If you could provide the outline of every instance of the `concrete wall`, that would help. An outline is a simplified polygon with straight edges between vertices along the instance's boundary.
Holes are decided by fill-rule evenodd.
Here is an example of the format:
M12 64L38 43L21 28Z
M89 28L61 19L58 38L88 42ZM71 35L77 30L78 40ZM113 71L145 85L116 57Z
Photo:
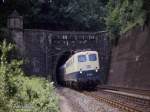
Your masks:
M112 47L111 61L111 65L109 73L108 81L108 85L115 86L124 87L135 88L146 89L150 89L150 27L146 26L145 28L142 28L138 26L137 26L132 30L130 31L125 34L124 33L119 41L119 45L113 48Z

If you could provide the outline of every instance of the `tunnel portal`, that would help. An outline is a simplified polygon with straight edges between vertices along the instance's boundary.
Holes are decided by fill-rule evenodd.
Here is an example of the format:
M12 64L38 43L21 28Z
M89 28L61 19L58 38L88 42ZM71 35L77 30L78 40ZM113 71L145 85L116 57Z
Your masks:
M68 59L71 54L72 56L72 51L89 49L92 50L98 51L99 55L99 58L101 66L101 74L104 79L102 80L106 80L106 75L108 71L110 50L109 49L109 43L108 39L107 34L106 32L88 33L90 32L52 32L44 30L30 30L27 29L23 30L19 30L24 32L22 36L20 32L19 35L17 30L15 33L15 29L12 33L12 36L11 36L17 45L17 46L20 50L20 53L22 56L27 58L28 62L24 67L24 71L28 74L42 76L57 83L59 83L59 79L58 70L59 67L64 64L64 62ZM17 36L18 34L19 38L15 36Z
M56 81L59 80L57 73L58 68L67 60L68 56L70 56L70 51L78 49L80 50L85 49L89 49L98 51L100 57L101 69L101 74L104 75L108 74L109 57L109 53L110 49L109 44L108 33L104 31L96 32L86 32L66 31L53 31L38 29L24 29L23 24L23 17L18 14L14 13L8 17L8 27L10 36L15 43L19 53L24 60L24 57L27 62L25 66L24 64L24 70L26 74L32 75L36 75L46 77L51 80L51 78L54 82L58 82ZM61 55L62 51L68 51L63 54L62 53ZM54 54L58 54L57 56Z

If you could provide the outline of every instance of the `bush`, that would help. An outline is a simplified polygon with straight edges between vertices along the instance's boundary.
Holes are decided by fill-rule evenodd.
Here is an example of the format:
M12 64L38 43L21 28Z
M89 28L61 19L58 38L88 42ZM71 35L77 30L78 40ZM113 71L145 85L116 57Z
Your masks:
M58 100L55 94L53 84L52 82L50 83L46 80L43 78L29 77L25 76L25 75L21 68L23 61L19 61L15 59L10 61L10 62L7 61L7 57L8 53L15 47L11 44L7 44L5 40L2 44L0 44L1 55L0 64L0 112L46 112L57 112L59 111L58 104Z
M143 0L109 0L107 7L108 11L108 14L106 18L106 23L107 29L109 32L111 38L112 36L112 40L113 39L117 37L121 35L120 34L127 32L128 30L132 28L136 25L138 24L139 25L143 25L145 20L145 10L143 8Z

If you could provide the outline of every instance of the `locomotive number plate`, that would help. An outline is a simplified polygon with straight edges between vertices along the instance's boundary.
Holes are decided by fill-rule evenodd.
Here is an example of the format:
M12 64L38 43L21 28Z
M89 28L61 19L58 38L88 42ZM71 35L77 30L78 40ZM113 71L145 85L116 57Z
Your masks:
M87 76L92 76L94 74L90 73L87 73Z

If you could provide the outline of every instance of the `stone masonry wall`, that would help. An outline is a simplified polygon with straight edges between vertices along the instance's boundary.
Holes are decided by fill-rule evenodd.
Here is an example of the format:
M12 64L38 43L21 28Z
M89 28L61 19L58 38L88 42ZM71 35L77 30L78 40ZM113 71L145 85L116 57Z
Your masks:
M132 30L123 35L121 39L120 38L119 43L117 47L112 48L111 63L108 80L108 85L122 87L136 88L143 89L149 89L150 91L150 27L146 26L145 28L142 28L138 26L137 26Z
M24 67L23 67L26 74L33 75L38 75L46 77L51 77L56 83L56 72L59 59L63 54L65 51L70 52L78 50L94 50L98 51L99 55L101 68L100 70L102 78L101 77L103 84L105 80L108 71L109 57L109 42L107 34L108 33L104 31L100 32L79 32L71 31L73 32L59 31L53 31L38 29L24 29L23 24L23 17L19 15L18 11L14 11L8 18L8 27L10 35L10 36L15 43L17 47L19 52L18 52L25 62Z

